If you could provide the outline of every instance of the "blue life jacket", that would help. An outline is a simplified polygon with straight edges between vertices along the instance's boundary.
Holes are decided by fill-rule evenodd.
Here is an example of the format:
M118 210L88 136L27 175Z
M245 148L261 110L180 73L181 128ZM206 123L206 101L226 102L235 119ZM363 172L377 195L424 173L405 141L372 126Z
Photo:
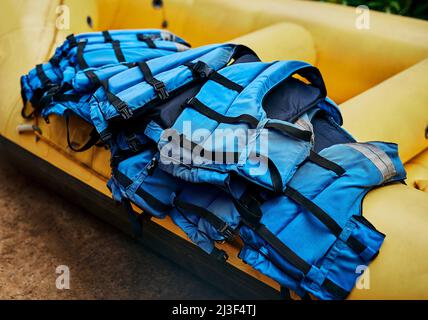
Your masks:
M143 151L120 162L113 170L111 179L109 182L109 186L112 191L114 199L119 202L126 200L130 200L148 213L159 218L163 218L171 210L176 192L182 189L182 182L156 167L156 163L158 159L157 151L152 146Z
M405 173L395 145L376 142L361 144L355 143L348 133L337 127L341 122L341 117L333 102L326 97L322 80L316 70L306 64L291 61L288 66L283 62L279 68L286 66L275 79L275 72L264 73L267 64L253 63L230 66L218 72L240 86L239 74L253 66L262 67L242 91L207 81L191 104L177 118L173 126L181 128L186 118L198 127L208 128L212 131L223 124L252 124L252 118L265 120L262 128L278 130L280 134L269 136L269 150L265 155L274 165L268 163L269 179L262 180L237 167L227 169L228 164L202 165L174 162L170 166L159 163L159 167L190 183L198 182L204 185L191 185L175 190L170 215L192 240L208 252L214 249L214 241L225 239L241 224L240 233L245 245L239 256L247 263L303 296L307 291L322 299L345 298L354 285L358 276L357 267L368 264L377 254L384 236L373 228L361 215L361 202L365 194L374 187L385 183L405 179ZM296 91L303 84L290 76L297 72L311 81L312 86L305 86L305 95L290 96L287 104L269 104L268 94L282 86L284 90ZM156 123L151 122L145 133L155 141L161 131L156 129ZM289 127L311 132L309 139L302 139ZM248 187L236 189L236 181L246 181ZM270 123L288 126L285 130L280 126L268 126L270 120L269 113L275 120ZM314 239L308 242L306 237L298 234L310 234ZM297 234L281 233L288 228ZM224 190L213 189L213 185L222 186ZM242 72L226 73L233 68ZM182 116L188 110L192 111L192 115ZM263 192L267 192L266 197L259 197ZM214 152L225 153L224 148ZM302 148L300 139L307 144ZM230 92L219 90L222 86ZM226 97L228 92L233 104ZM213 227L222 223L223 228ZM289 170L289 159L293 167ZM281 182L275 187L274 181ZM288 170L284 176L283 169Z
M205 46L170 56L152 60L144 64L137 64L138 66L120 73L110 78L103 87L95 93L91 110L92 121L103 139L107 141L111 135L112 128L121 126L125 120L147 117L149 113L165 110L163 106L167 101L174 101L174 106L178 103L174 100L195 95L201 86L207 79L206 74L207 70L218 70L226 66L232 59L236 59L248 52L253 55L255 54L247 48L230 44L215 45ZM217 77L212 76L212 81L222 81Z
M282 286L292 289L302 296L308 292L321 299L344 299L355 285L357 279L361 274L358 268L366 267L377 255L385 236L374 228L362 215L362 201L367 192L376 187L386 183L405 179L405 171L399 158L396 145L378 142L338 144L322 150L319 154L343 168L345 172L339 177L333 172L322 168L311 162L304 163L290 181L284 194L260 204L261 218L258 223L245 225L240 228L240 234L245 244L239 255L246 263L279 282Z
M224 223L224 228L232 236L237 233L237 228L244 245L239 254L242 260L264 274L274 279L284 287L293 290L302 297L309 293L320 299L344 299L353 288L361 272L377 255L385 236L374 228L362 215L361 203L365 195L372 189L385 183L403 180L405 176L405 171L399 159L396 145L378 142L354 143L336 144L322 150L320 154L343 168L347 172L339 177L333 172L310 162L305 162L291 179L284 195L265 198L257 201L252 200L250 208L256 211L260 210L260 221L246 222L246 215L235 207L233 198L221 190L206 186L194 185L181 193L175 200L175 207L169 215L184 230L191 240L210 254L215 248L215 241L227 240L228 233L221 233L211 222L214 216ZM316 181L309 177L317 177ZM246 198L244 192L241 197Z
M89 44L98 44L116 41L123 42L132 42L141 41L146 42L149 47L154 48L160 43L157 41L171 41L183 46L190 47L190 45L183 39L165 30L153 29L125 29L121 30L114 30L84 33L76 35L72 34L68 35L63 44L56 49L54 54L50 61L53 65L58 65L60 60L67 55L69 51L83 41ZM179 47L177 51L181 51Z
M47 63L38 65L27 74L21 77L21 92L24 104L29 101L36 107L45 93L50 90L50 95L57 93L64 93L62 86L71 82L77 71L109 64L143 61L161 56L188 49L188 44L180 38L170 33L158 30L115 30L82 34L77 36L69 35L62 46L58 47L54 55ZM24 108L22 114L28 117L32 114L26 115Z
M163 169L176 176L190 182L216 184L227 189L232 175L238 175L265 188L281 193L299 165L308 158L316 162L320 157L311 152L313 145L312 129L307 111L317 106L336 118L336 123L341 121L337 107L327 98L323 80L318 70L306 63L295 61L284 61L272 63L257 62L229 66L219 71L220 75L229 82L222 83L209 80L194 98L189 100L171 128L166 130L156 129L156 124L152 123L146 133L155 141L159 143L159 148L164 159L160 162ZM292 75L298 74L308 79L312 85L307 87L305 95L295 100L305 102L306 110L294 110L290 105L288 113L300 112L287 117L295 122L286 121L280 106L267 110L265 97L277 86L286 84L285 88L301 85ZM221 128L227 135L236 133L237 139L226 139L222 136L216 141L216 137ZM204 137L197 137L198 141L191 140L198 130L206 132ZM176 159L169 159L170 155L164 155L163 149L167 153L172 153ZM250 163L258 159L259 163ZM257 169L261 174L254 174ZM190 123L192 128L186 128Z
M165 123L171 122L175 115L180 111L180 107L186 99L196 94L206 78L196 71L202 72L209 64L213 64L217 70L223 67L233 59L234 64L243 63L250 59L258 59L253 52L239 46L226 44L224 45L212 45L190 50L168 57L164 57L148 61L142 68L142 64L111 77L102 88L95 93L91 113L94 125L109 145L112 156L113 177L109 184L112 190L116 190L115 195L116 200L129 199L153 215L161 217L168 213L173 206L173 201L177 192L191 186L157 168L159 155L156 149L156 144L145 135L147 123L152 119ZM117 126L119 130L115 134L108 120L108 114L113 114L117 119L120 115L114 104L115 98L126 102L127 106L136 114L136 109L148 108L147 101L156 105L152 114L148 113L141 117L123 119ZM169 93L175 90L175 94L164 97L156 95L155 89L149 82L158 78L164 80ZM160 180L155 185L160 188L159 192L166 196L158 197L149 182L147 186L152 192L146 190L146 178L150 181ZM105 139L105 131L110 134L110 139ZM131 94L126 96L121 94L127 92ZM142 98L148 99L143 102L139 102ZM197 64L201 69L193 68ZM163 75L172 71L172 75ZM184 80L184 84L180 84L180 80Z
M201 47L183 52L170 56L151 60L146 63L137 63L137 66L117 74L104 82L102 87L95 92L90 107L92 122L99 133L103 141L110 145L114 139L116 132L123 132L122 128L129 128L135 127L136 134L132 134L133 138L130 144L134 150L139 143L139 137L145 136L146 123L151 119L155 118L168 124L175 119L180 107L187 99L196 95L202 85L207 79L205 72L208 69L220 69L234 59L234 63L245 62L247 58L258 59L253 52L244 47L230 44L221 44ZM212 76L213 80L220 81L222 80Z
M52 103L43 111L45 116L55 113L67 116L69 111L94 124L96 131L109 146L112 156L112 177L108 184L115 200L124 203L138 233L138 217L132 212L131 202L160 219L169 214L175 223L200 247L220 260L226 260L228 256L214 245L218 241L230 241L239 234L244 244L239 256L242 260L302 296L308 293L322 299L344 299L354 286L359 266L366 266L377 254L384 238L361 214L361 202L366 193L379 185L405 179L405 171L399 159L396 145L379 142L358 143L340 127L342 120L338 108L327 96L323 80L318 70L308 64L296 61L261 63L250 49L228 44L207 46L142 62L105 63L119 57L117 44L110 34L103 33L72 44L72 38L57 51L46 70L53 78L58 68L62 91L52 95ZM241 130L237 141L215 136L218 129ZM132 55L132 41L120 40L121 47ZM92 53L109 51L104 61ZM305 78L308 83L295 79L294 74ZM204 135L196 136L197 129L205 129Z

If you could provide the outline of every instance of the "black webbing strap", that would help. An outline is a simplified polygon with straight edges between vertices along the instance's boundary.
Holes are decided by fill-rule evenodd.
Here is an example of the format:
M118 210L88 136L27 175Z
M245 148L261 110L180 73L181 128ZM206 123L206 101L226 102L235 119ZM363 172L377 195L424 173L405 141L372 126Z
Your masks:
M146 36L143 34L137 34L137 39L140 41L142 41L146 43L148 47L153 49L157 47L156 46L154 42L150 37Z
M143 62L142 62L137 63L137 64L144 77L144 80L152 86L157 95L161 100L165 100L169 97L169 93L166 89L165 84L154 77L147 63Z
M66 37L66 38L69 42L69 48L71 48L77 45L77 41L74 35L75 34L71 34Z
M112 47L114 51L116 57L119 63L126 62L124 55L120 47L120 42L117 40L116 40L112 42Z
M27 114L27 107L28 105L26 100L24 97L23 102L23 107L21 109L21 115L23 118L28 120L33 118L34 116L35 110L32 111Z
M109 91L108 86L108 80L104 80L100 82L105 91L108 100L114 107L117 111L125 120L130 118L134 115L132 111L129 107L126 102L122 101L121 99L111 92Z
M131 152L135 154L136 153L140 151L143 146L137 136L134 132L127 132L125 129L124 133L125 139L129 147Z
M311 265L304 260L296 253L286 245L264 225L259 222L262 216L262 212L260 208L260 203L255 198L251 191L246 191L239 200L232 198L236 208L240 214L243 222L252 229L270 246L283 258L305 275L310 271ZM325 279L322 285L325 290L326 290L339 299L344 299L350 293L345 290L328 279ZM279 266L280 269L294 277L289 271ZM311 298L307 293L301 298L306 299Z
M83 95L79 93L64 93L67 91L72 90L72 85L65 83L61 86L57 85L50 88L42 97L39 101L37 105L37 110L42 109L48 106L53 102L79 102Z
M129 68L132 68L136 66L138 64L134 62L127 62L122 64Z
M183 66L186 66L191 71L193 76L195 79L202 78L207 78L214 70L209 65L204 62L199 60L196 63L192 62L188 62L183 64Z
M310 154L308 159L312 162L313 162L319 166L334 172L339 176L343 175L346 171L344 168L334 162L329 160L326 158L321 156L317 153L311 149Z
M214 81L227 88L231 90L233 90L239 93L243 91L244 88L242 86L235 82L225 77L216 71L212 72L208 79Z
M267 122L264 127L264 128L273 129L280 131L282 133L287 135L307 142L311 141L312 133L311 131L307 130L302 130L284 123Z
M144 190L143 190L141 186L137 189L136 194L140 197L151 207L156 210L161 211L167 211L171 209L170 206L167 205L161 202L156 198ZM133 182L133 181L121 172L115 168L113 168L113 174L116 180L125 188L129 187Z
M275 250L278 254L304 274L306 275L311 269L311 265L304 260L299 256L292 250L287 246L264 225L259 223L255 228L255 232Z
M108 32L110 31L102 31L102 34L104 38L105 43L106 42L113 42L113 40L110 33Z
M184 106L190 106L198 112L219 123L235 124L238 123L246 123L253 129L257 128L260 121L251 115L247 114L242 114L238 116L232 117L227 116L223 115L208 107L195 97L189 99ZM291 136L304 141L310 141L312 136L312 132L307 130L302 130L292 126L281 123L267 122L263 128L273 129L277 130L289 136Z
M102 85L100 78L99 78L93 70L92 70L89 69L84 71L85 75L86 75L93 85L97 87ZM129 68L135 67L136 65L136 63L130 63L131 62L122 64Z
M365 249L366 251L366 246L363 244L358 240L355 237L351 236L350 236L346 242L349 247L353 249L353 251L357 253L357 254L361 254Z
M70 102L68 101L75 102L79 102L82 97L82 94L74 93L67 93L69 94L63 93L58 93L53 95L53 100L56 102Z
M258 125L258 120L250 115L245 114L235 117L228 117L220 114L203 104L196 98L191 98L185 105L193 108L202 114L220 123L237 123L241 122L249 124L252 129ZM230 159L233 159L233 163L239 163L240 152L216 152L214 153L205 149L200 145L188 140L182 135L180 135L180 147L183 147L183 143L186 142L189 147L190 144L192 153L193 153L195 148L198 148L198 154L202 157L209 159L223 159L223 163L230 162ZM266 158L274 192L278 194L282 193L283 187L282 180L280 172L272 160L268 157L258 154L256 156ZM211 157L215 156L215 158Z
M275 164L269 157L263 156L262 156L258 154L259 157L263 157L267 159L268 168L272 184L273 191L277 194L281 194L283 190L283 184L281 175L279 170Z
M289 186L287 186L283 194L288 197L292 200L300 205L311 213L319 220L337 237L339 237L342 231L342 229L336 221L322 209L313 202L311 201L296 190Z
M199 60L196 63L190 62L183 64L190 69L192 73L194 78L207 78L218 83L223 86L231 90L237 91L239 94L244 89L242 86L231 80L225 77L213 69L207 64L204 62Z
M85 74L89 79L94 86L101 86L102 84L99 78L95 73L93 70L85 70L84 72Z
M231 240L234 236L234 231L228 224L213 213L206 209L187 202L181 200L175 197L174 205L183 210L189 212L196 214L202 218L208 221L218 232L224 236L226 240Z
M75 152L81 152L85 151L89 149L97 143L100 139L99 135L95 128L90 132L90 135L88 140L84 145L79 148L74 147L70 137L69 118L69 114L66 112L64 116L66 123L66 133L67 143L70 149L74 151Z
M60 62L60 57L58 56L53 56L49 59L49 63L50 63L54 66L58 67Z
M341 226L329 215L321 208L313 202L288 185L284 192L284 194L292 200L300 205L307 210L312 214L320 221L338 238L339 238L343 230ZM362 253L367 247L357 239L352 236L350 236L346 242L346 243L352 250L358 254Z
M46 74L43 68L43 66L42 64L38 64L37 66L36 64L36 73L44 88L45 87L51 85L51 81Z
M183 106L189 106L191 107L200 113L213 120L219 123L233 124L240 123L244 123L248 124L251 129L255 129L259 122L256 118L251 115L247 114L242 114L238 116L232 117L227 116L223 115L208 107L195 97L193 97L187 101L187 103Z
M33 115L33 111L28 114L26 113L27 107L27 100L28 102L24 89L23 82L23 78L22 76L20 81L21 83L21 96L23 104L22 108L21 109L21 116L25 119L31 119Z
M351 292L349 292L341 287L330 280L326 278L322 284L322 287L332 294L336 299L340 299L342 300L346 298L349 294Z
M224 152L207 150L201 145L192 141L187 139L182 133L180 136L180 148L188 149L192 154L192 158L194 154L196 154L205 159L213 161L220 159L224 163L239 163L240 153L236 152Z
M77 50L76 59L79 66L82 70L89 68L89 66L86 62L83 56L84 50L87 43L86 41L80 41L77 45Z
M253 230L267 243L283 258L299 270L304 274L307 274L311 268L311 265L309 264L300 257L286 245L276 236L260 222L262 216L262 212L260 207L260 203L249 193L244 192L243 196L239 199L232 197L232 201L234 202L236 208L241 216L241 220L249 227Z
M41 98L40 98L35 106L35 112L37 112L37 113L42 109L46 107L51 103L53 102L53 100L54 96L62 92L60 86L56 85L57 86L52 86L49 90L45 91L45 92Z

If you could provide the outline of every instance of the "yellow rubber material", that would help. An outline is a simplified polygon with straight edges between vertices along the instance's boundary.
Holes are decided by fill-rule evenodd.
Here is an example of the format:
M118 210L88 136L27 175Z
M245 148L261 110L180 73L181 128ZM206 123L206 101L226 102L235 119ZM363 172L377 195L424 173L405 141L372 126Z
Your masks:
M406 181L409 186L428 193L428 149L427 149L406 163L405 167L407 174L408 179Z

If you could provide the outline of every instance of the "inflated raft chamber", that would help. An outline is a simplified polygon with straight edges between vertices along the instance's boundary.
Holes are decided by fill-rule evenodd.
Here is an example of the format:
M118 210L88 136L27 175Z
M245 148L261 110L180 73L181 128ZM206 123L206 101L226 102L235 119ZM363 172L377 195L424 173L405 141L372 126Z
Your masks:
M0 137L2 152L33 176L95 214L237 298L398 299L428 299L428 237L428 25L425 21L371 11L369 28L356 28L356 8L309 1L168 0L155 7L151 0L29 1L2 1L2 12L8 13L0 23L0 111ZM231 132L236 128L253 132L248 140L209 143L219 129ZM266 170L258 174L252 160L263 162ZM224 162L207 161L214 156ZM198 159L192 157L197 149Z

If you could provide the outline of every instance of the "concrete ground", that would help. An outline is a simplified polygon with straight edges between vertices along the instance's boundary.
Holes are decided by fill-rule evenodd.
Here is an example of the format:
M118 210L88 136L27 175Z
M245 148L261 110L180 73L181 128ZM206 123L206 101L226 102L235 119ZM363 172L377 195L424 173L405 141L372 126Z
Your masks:
M15 168L0 157L0 299L213 299L228 298L224 294L178 266L136 243L115 229L40 186L38 183L23 175ZM70 272L70 290L58 290L55 284L57 276L55 268L60 265L68 265Z

